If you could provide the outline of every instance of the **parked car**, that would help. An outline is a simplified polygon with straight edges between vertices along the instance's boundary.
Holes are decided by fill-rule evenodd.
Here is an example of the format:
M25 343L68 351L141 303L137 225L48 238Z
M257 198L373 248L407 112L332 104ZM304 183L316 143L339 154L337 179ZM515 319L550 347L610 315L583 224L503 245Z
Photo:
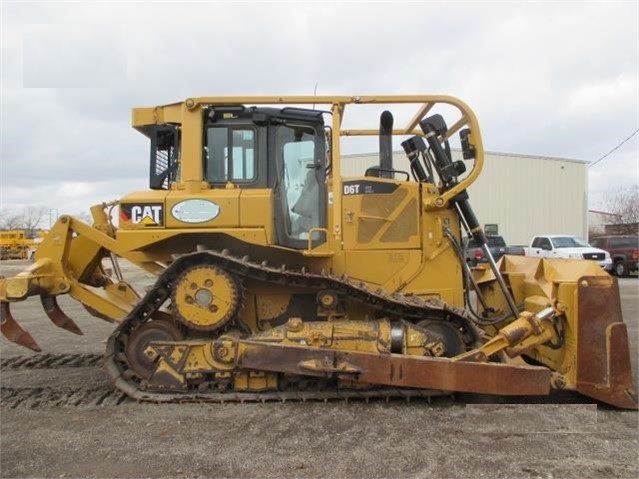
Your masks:
M566 235L542 235L533 237L529 247L525 249L525 254L532 257L573 259L586 260L594 260L603 268L607 271L611 271L613 264L609 253L601 249L592 247L583 239L576 236Z
M498 235L487 235L488 246L492 256L497 262L504 254L523 255L525 250L520 246L508 246L502 236ZM467 263L473 267L481 263L487 263L488 259L481 248L476 242L474 238L467 238L466 236L463 240L463 246Z
M619 277L624 277L628 276L630 272L639 271L639 236L633 235L624 235L620 236L603 236L595 238L591 241L592 245L608 252L613 262L613 267L612 271Z

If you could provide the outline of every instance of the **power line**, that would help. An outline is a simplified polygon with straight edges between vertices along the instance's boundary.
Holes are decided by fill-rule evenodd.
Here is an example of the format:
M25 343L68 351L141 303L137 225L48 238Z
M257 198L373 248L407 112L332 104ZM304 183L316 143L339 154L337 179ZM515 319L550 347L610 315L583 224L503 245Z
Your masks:
M589 164L588 166L589 168L595 165L601 161L619 148L628 141L635 135L639 132L639 129L637 129L629 136L621 142L611 150L595 161Z

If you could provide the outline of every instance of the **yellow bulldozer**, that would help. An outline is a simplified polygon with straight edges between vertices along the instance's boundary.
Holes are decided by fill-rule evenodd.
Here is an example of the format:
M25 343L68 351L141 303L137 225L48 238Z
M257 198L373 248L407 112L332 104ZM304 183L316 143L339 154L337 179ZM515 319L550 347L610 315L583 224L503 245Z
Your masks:
M0 260L11 259L29 259L30 256L37 243L34 239L29 237L26 230L22 229L15 229L13 230L0 230Z
M79 334L79 327L59 309L56 297L68 293L94 316L117 323L107 342L104 366L115 387L141 401L238 401L425 396L456 391L497 395L547 395L554 389L568 389L620 408L637 409L637 395L631 368L626 325L622 322L617 281L592 262L507 256L495 263L486 244L486 238L470 204L467 189L479 177L484 161L482 138L475 114L464 102L448 96L201 97L156 107L133 109L132 126L150 140L149 188L91 208L92 224L62 215L37 250L34 263L18 276L0 279L1 332L10 340L37 351L39 345L13 318L9 304L38 295L49 318L58 326ZM342 177L342 141L357 136L379 137L380 159L359 177ZM121 274L121 258L157 277L147 291L136 291ZM461 243L463 233L475 239L490 260L487 268L468 268ZM397 138L407 155L406 172L394 168L392 139ZM406 124L397 128L390 108L407 115ZM363 127L343 128L347 112L349 119ZM461 151L463 159L453 161L451 147Z

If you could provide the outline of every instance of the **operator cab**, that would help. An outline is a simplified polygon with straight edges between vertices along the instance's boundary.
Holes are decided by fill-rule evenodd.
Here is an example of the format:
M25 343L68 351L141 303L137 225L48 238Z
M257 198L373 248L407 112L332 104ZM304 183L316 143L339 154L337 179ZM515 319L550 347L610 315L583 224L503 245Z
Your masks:
M208 106L203 109L202 170L203 179L211 188L272 189L276 237L279 245L296 249L309 248L309 235L314 247L326 241L325 232L312 229L326 229L326 143L322 111L297 108L246 107L241 105ZM168 125L156 127L155 149L152 144L151 189L168 189L170 181L178 181L177 159L179 138L179 128Z

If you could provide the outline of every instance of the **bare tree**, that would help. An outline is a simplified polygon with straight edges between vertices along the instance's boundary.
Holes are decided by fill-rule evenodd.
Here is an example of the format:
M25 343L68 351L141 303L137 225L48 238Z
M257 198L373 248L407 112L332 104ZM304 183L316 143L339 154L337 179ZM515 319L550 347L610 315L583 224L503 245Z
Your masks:
M38 207L28 207L24 209L23 215L23 223L24 229L30 231L34 231L40 227L43 220L46 214L48 214L48 208L40 206Z
M7 230L22 229L22 220L21 215L17 214L10 214L8 211L4 210L0 212L0 230Z
M15 214L4 211L0 212L0 229L8 230L23 229L27 231L27 234L33 234L40 227L45 215L49 212L48 208L40 206L32 207L31 206L25 208L21 213Z
M607 193L604 203L606 211L617 216L611 217L613 225L610 232L616 234L637 234L639 230L639 186L614 190Z

